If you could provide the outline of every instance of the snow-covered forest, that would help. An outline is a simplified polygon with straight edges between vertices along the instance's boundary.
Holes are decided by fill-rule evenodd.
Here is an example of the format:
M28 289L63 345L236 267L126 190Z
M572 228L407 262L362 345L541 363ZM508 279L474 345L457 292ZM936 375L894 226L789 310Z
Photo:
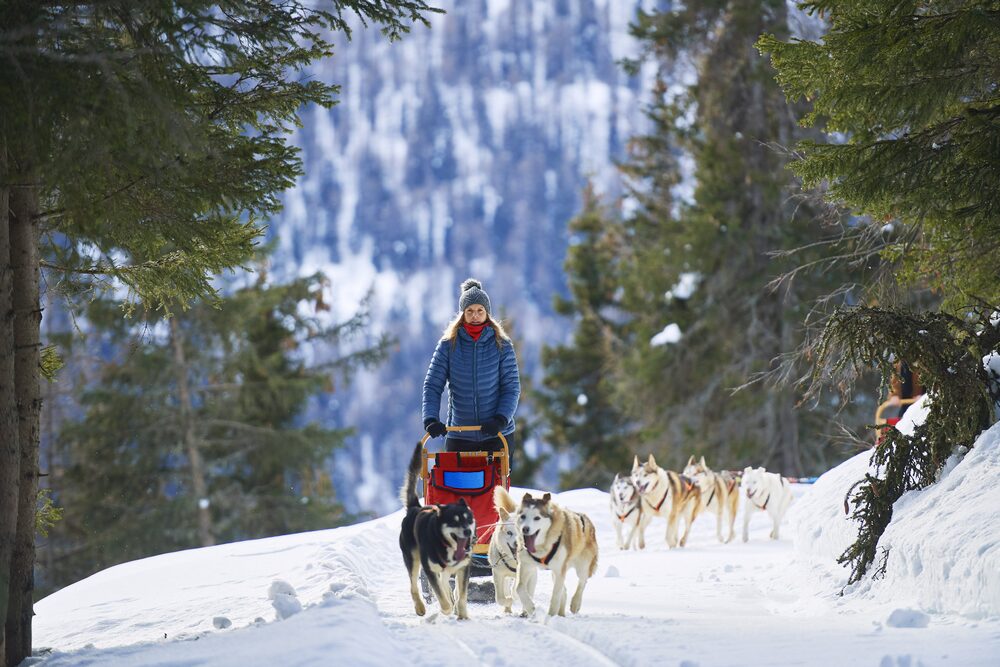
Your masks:
M417 662L747 665L785 664L988 665L1000 663L1000 479L1000 276L995 259L1000 228L999 6L982 0L872 4L864 1L429 0L43 2L0 0L0 524L0 664L296 664ZM495 604L474 605L469 622L438 613L415 617L399 552L399 489L415 440L445 427L437 419L510 439L514 488L553 493L557 503L590 516L601 556L580 614L506 617ZM703 507L687 546L667 549L662 518L653 519L643 551L617 550L608 488L637 465L650 455L664 468L667 507ZM795 496L774 541L764 514L754 515L749 542L718 544L709 508L718 490L753 507L750 466L780 474ZM691 455L725 473L711 488L681 473ZM480 334L497 343L499 380L476 366ZM439 414L430 363L435 348L447 358ZM537 598L548 600L552 578L543 572Z

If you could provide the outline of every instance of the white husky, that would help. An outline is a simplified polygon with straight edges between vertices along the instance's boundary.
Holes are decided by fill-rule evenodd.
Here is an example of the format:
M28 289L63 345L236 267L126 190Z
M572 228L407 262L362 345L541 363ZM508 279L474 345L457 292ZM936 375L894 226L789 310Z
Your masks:
M644 537L645 529L652 519L651 513L643 512L641 496L631 477L616 475L610 488L610 508L612 519L616 534L616 543L619 549L625 550L633 548L644 549L645 545Z
M517 528L514 514L517 509L516 503L503 486L497 486L494 490L494 504L500 519L493 531L489 547L488 560L492 568L495 590L496 601L503 608L505 613L511 613L514 597L518 567L518 552L521 547L520 532Z
M744 505L742 540L747 543L749 536L748 529L751 516L755 511L766 511L771 517L773 524L773 528L770 534L771 539L779 539L779 528L784 515L793 498L790 483L777 473L769 473L762 467L755 468L746 467L743 472L740 489L746 498Z

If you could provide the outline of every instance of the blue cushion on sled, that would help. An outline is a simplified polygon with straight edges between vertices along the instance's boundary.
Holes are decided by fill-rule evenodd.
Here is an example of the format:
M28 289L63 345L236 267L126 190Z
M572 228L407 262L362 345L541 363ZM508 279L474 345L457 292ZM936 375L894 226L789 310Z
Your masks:
M443 471L443 482L445 486L457 489L479 489L484 486L485 478L485 471Z

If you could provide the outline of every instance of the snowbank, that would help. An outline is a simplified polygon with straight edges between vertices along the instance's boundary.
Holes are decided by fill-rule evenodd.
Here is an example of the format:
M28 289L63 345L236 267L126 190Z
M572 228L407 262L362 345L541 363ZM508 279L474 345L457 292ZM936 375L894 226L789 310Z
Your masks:
M896 596L901 589L909 589L921 607L932 612L951 612L975 618L1000 615L1000 423L980 435L971 451L962 459L953 456L946 465L939 482L923 490L907 493L895 503L893 519L880 541L880 547L889 548L888 567L885 578L859 587L859 594L885 598Z
M983 433L965 458L952 457L944 468L939 482L925 489L905 494L894 506L893 519L878 545L889 550L888 565L885 577L874 582L868 578L844 592L849 596L887 602L904 600L929 612L949 612L973 618L1000 617L1000 423ZM832 567L835 559L856 539L857 527L844 513L844 499L851 487L870 469L871 452L866 450L820 477L812 489L794 504L788 516L798 558L814 565L822 561ZM927 412L924 408L917 408L918 419ZM845 581L848 571L842 570Z

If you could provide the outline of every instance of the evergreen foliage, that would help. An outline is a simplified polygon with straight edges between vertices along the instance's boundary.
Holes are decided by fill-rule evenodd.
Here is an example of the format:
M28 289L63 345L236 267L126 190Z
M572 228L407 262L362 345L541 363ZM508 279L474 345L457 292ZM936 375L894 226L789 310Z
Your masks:
M825 0L799 4L803 9L821 15L829 25L821 41L789 40L769 33L759 40L760 50L771 54L781 86L791 100L808 99L814 108L800 119L804 126L821 126L843 140L829 143L804 141L796 148L801 158L791 165L807 185L828 183L828 199L857 210L881 222L897 220L910 232L899 235L882 253L900 264L899 274L911 284L921 285L926 278L941 294L948 310L979 302L1000 304L1000 262L996 261L1000 227L1000 103L997 98L997 64L1000 60L1000 3L990 0L883 2Z
M249 259L261 219L279 209L278 195L302 173L297 149L287 144L287 134L299 124L298 111L306 104L332 105L337 86L300 76L309 62L333 54L327 31L348 31L345 13L356 13L381 26L394 39L430 10L419 0L380 1L348 0L334 3L270 2L217 3L204 1L164 2L145 0L123 4L7 2L0 49L17 62L0 77L0 98L5 100L2 128L16 167L31 168L41 190L45 267L66 279L83 279L83 287L103 286L117 280L129 287L133 297L156 308L214 293L210 277Z
M119 304L95 301L90 310L90 323L114 352L115 359L103 365L99 380L82 395L85 418L61 431L62 450L70 452L70 465L57 497L65 507L65 522L53 538L58 550L75 554L60 563L49 584L62 585L115 563L202 544L200 510L207 509L211 542L254 538L336 526L343 518L327 470L330 456L348 432L302 421L309 399L332 389L331 373L341 375L382 360L388 341L384 339L328 361L308 363L300 348L322 340L335 349L347 349L364 331L367 315L364 310L346 322L327 324L321 275L271 286L262 280L223 299L219 309L204 301L174 317L182 336L184 356L175 353L176 331L162 319L152 318L143 333L121 319ZM196 492L192 458L186 430L189 419L196 451L203 463L205 497ZM178 378L181 373L190 388L191 412L186 416Z
M854 509L852 517L860 522L859 537L837 561L851 566L850 584L862 579L876 558L878 540L891 519L893 505L906 491L922 488L934 482L946 459L957 450L970 448L978 435L994 421L994 409L1000 400L1000 392L991 382L982 360L1000 346L1000 323L990 321L990 312L979 311L974 318L961 319L944 313L904 313L894 310L863 307L836 313L825 330L819 347L814 381L821 385L827 377L852 376L871 366L878 366L887 385L895 369L891 359L903 359L917 373L931 398L927 418L910 437L893 428L884 429L871 459L877 473L867 473L850 499ZM884 571L884 561L874 575Z
M919 368L931 398L930 415L912 437L889 431L873 456L880 474L866 476L853 495L854 517L861 522L859 538L839 559L852 567L851 582L862 578L876 559L877 543L891 517L892 503L905 491L932 483L954 448L971 446L977 434L995 419L989 399L990 385L980 360L1000 342L986 315L1000 308L1000 265L996 261L1000 216L996 194L1000 186L1000 107L996 95L1000 57L1000 4L993 2L864 2L833 0L801 3L799 7L825 18L828 28L821 40L790 40L770 33L761 37L757 46L772 57L780 83L790 100L809 99L813 110L801 115L801 125L824 127L832 142L801 141L793 168L809 184L826 183L827 199L870 217L857 220L858 228L900 227L879 250L879 257L907 287L930 288L940 299L943 312L912 313L894 298L882 298L882 307L840 312L829 321L817 345L807 348L818 353L812 393L825 381L846 389L862 367L877 365L888 378L893 356Z
M2 316L25 360L11 377L0 378L0 386L14 385L13 397L1 392L0 415L18 412L23 433L18 437L20 477L16 543L8 574L6 549L0 547L0 603L9 586L0 664L18 664L31 653L31 602L38 453L40 309L38 271L40 262L49 270L48 283L72 294L122 284L129 289L128 308L137 301L159 309L215 293L210 277L250 259L261 219L278 209L277 195L302 171L295 149L287 145L287 132L299 122L298 111L305 103L332 104L335 86L300 77L307 64L332 53L325 34L349 29L345 14L353 12L394 40L433 10L422 0L337 0L327 3L256 0L233 2L139 0L125 3L0 0L0 201L11 202L0 214L0 223L11 228L9 255L0 256L0 276L14 268L13 291L20 299ZM0 501L0 538L7 540L10 514L5 495ZM0 334L0 347L6 348L10 332Z
M795 127L767 60L757 56L752 45L763 30L786 33L787 13L783 2L688 2L675 11L641 15L633 29L661 70L649 112L651 132L632 141L630 159L623 168L638 208L624 219L621 307L629 316L620 341L621 362L617 370L619 401L641 425L641 441L671 466L680 466L690 453L704 453L715 468L738 467L751 463L795 475L826 468L838 453L829 451L828 427L835 405L813 405L807 414L795 409L800 397L786 381L809 374L802 364L787 365L784 355L802 343L816 299L840 285L851 270L820 271L827 240L840 235L839 223L824 228L811 198L800 195L798 182L783 169L789 157L783 148L805 133ZM673 323L680 328L682 339L675 343L657 341L657 334ZM677 74L691 64L697 69L697 83L679 87ZM780 281L798 262L817 262L792 280ZM786 252L809 244L809 248L793 261ZM682 177L681 163L693 163L693 173Z
M583 211L569 223L570 245L565 263L571 299L555 298L555 309L561 315L573 318L575 325L572 341L563 345L545 346L542 351L542 362L545 369L544 390L532 392L547 441L557 449L572 450L579 461L572 469L562 474L561 481L564 487L594 486L606 488L615 474L629 463L628 422L614 401L613 366L616 325L613 309L618 282L616 265L620 242L619 230L599 204L592 192L587 190Z

